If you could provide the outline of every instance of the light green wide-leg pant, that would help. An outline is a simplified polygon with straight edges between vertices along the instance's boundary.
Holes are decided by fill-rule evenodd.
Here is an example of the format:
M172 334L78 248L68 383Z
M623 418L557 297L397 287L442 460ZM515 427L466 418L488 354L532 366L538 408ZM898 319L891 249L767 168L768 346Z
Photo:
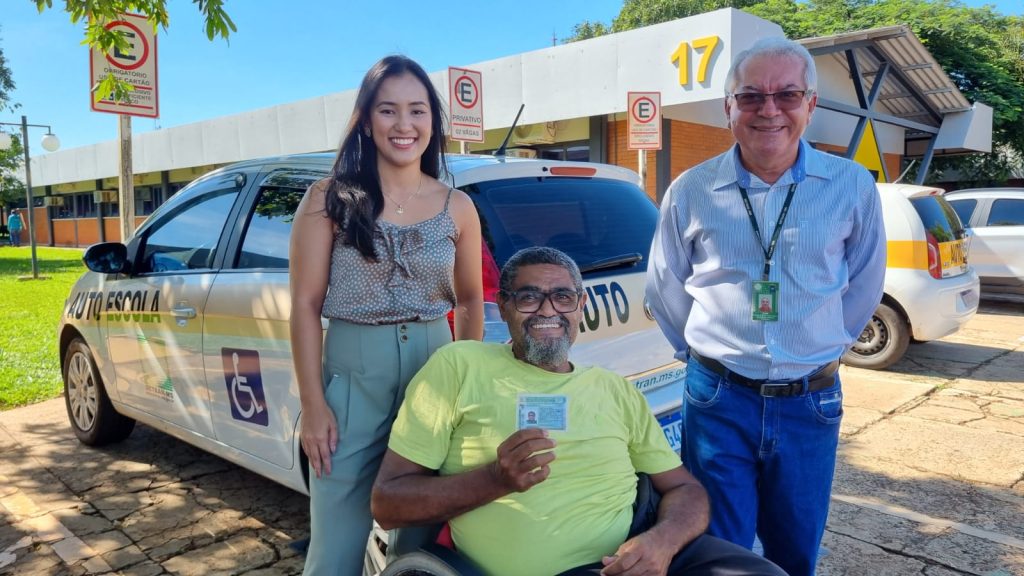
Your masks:
M389 433L409 382L435 349L451 341L451 334L446 318L433 321L379 326L356 325L336 320L330 322L324 345L324 366L325 397L337 420L339 435L338 447L332 458L332 474L318 479L310 468L310 494L311 538L305 562L304 574L312 576L359 576L362 572L364 553L372 523L370 508L371 489L388 442Z

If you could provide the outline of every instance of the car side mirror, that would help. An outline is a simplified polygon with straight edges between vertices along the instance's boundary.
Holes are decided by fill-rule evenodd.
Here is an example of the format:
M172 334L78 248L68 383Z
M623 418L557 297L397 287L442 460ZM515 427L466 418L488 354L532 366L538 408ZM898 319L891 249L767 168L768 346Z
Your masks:
M128 273L130 268L127 256L127 247L123 244L115 242L107 242L90 246L83 255L83 261L88 269L94 272L106 274Z

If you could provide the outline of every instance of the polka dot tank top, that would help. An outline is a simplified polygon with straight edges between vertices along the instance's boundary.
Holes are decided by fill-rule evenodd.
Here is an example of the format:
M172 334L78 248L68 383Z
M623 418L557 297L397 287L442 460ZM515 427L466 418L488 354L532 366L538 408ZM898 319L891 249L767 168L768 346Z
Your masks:
M378 261L368 261L352 246L345 244L341 232L335 235L332 252L329 285L322 309L323 316L352 323L375 325L434 320L446 315L455 306L454 277L455 249L458 233L448 210L453 190L449 189L444 209L434 217L418 223L403 226L377 219L373 239Z

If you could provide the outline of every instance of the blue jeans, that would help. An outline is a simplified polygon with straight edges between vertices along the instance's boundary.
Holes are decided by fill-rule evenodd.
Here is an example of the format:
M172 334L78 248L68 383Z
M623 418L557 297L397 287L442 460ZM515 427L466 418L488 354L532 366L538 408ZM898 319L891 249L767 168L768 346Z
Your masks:
M21 244L20 239L21 229L16 230L12 229L9 230L10 238L10 242L11 246L16 247L20 247Z
M819 391L793 397L762 397L758 392L723 378L691 358L687 365L685 398L683 412L683 453L685 465L706 487L711 504L711 521L708 533L748 548L752 547L756 533L764 548L764 556L781 567L791 576L813 575L828 513L842 410L842 393L838 373L833 386Z

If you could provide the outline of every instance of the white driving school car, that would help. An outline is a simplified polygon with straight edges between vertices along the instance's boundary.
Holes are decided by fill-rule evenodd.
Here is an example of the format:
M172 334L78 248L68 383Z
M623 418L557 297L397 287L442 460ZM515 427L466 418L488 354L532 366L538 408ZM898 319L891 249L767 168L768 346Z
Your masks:
M128 244L107 243L91 246L84 258L90 270L77 281L68 297L58 331L67 409L74 433L84 444L99 445L125 439L138 420L298 491L306 492L307 465L298 440L300 405L292 364L289 331L288 247L292 216L307 186L328 174L333 158L330 154L312 154L241 162L206 174L169 199L141 225ZM538 244L565 250L580 265L589 297L572 357L576 363L604 366L630 379L644 393L674 448L679 449L683 369L643 305L646 259L656 223L657 209L637 186L634 172L609 165L475 156L451 156L451 185L465 191L477 205L484 234L485 295L493 295L496 269L518 249ZM509 336L493 302L486 303L486 339L505 341Z

